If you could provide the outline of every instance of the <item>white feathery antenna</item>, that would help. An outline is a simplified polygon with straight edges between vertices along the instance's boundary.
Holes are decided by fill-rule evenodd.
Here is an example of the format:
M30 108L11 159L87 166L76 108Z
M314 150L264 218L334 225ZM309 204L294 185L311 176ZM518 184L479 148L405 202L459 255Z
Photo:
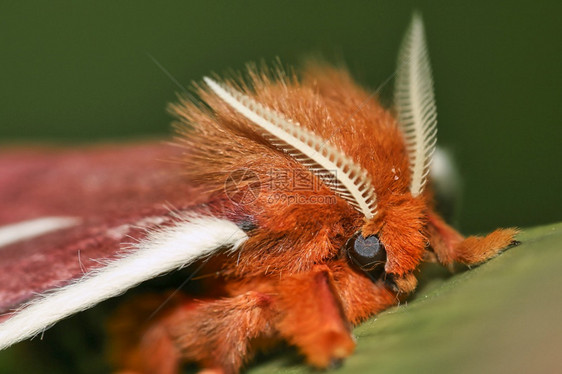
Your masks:
M398 120L405 139L410 161L411 177L411 183L410 190L413 196L417 196L422 192L426 182L437 139L437 116L433 90L433 83L428 53L425 40L423 22L420 14L414 14L411 24L404 39L399 53L395 94L395 103L398 114Z
M377 213L376 194L366 171L343 153L312 132L304 128L299 124L287 119L280 113L265 107L246 95L226 85L217 82L208 77L204 77L205 82L216 95L238 112L265 131L264 135L274 146L290 155L303 165L319 175L327 186L336 194L345 200L368 219L373 218Z

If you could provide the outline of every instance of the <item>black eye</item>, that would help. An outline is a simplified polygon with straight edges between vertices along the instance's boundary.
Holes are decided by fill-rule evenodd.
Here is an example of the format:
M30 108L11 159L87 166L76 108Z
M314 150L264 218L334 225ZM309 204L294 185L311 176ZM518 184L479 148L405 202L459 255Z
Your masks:
M346 242L346 250L348 255L355 265L359 266L363 270L368 272L372 275L376 277L380 276L384 268L386 260L386 252L383 245L376 235L370 235L365 238L359 231Z

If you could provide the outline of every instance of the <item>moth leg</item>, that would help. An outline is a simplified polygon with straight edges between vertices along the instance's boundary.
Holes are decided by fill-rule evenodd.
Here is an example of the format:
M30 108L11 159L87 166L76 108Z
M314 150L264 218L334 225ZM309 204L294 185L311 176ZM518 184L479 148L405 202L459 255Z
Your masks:
M115 368L118 374L146 374L150 373L163 374L177 374L180 369L181 356L161 319L151 315L163 306L162 314L166 314L169 310L173 310L189 300L179 293L173 297L169 298L165 295L155 294L147 294L125 302L110 319L108 326L110 360Z
M186 298L183 302L175 302L171 308L167 308L161 317L154 320L125 356L129 359L119 366L127 368L119 373L175 374L180 372L181 363L194 362L202 368L201 373L226 374L237 373L241 367L253 354L253 340L271 332L269 321L271 317L269 296L256 292L249 292L232 298L198 301Z
M516 228L498 229L483 237L476 236L472 236L465 238L454 229L445 223L441 217L434 213L430 213L428 227L430 244L441 263L445 265L450 265L454 262L470 265L482 263L498 254L499 252L515 242L514 238L518 231Z
M270 297L262 293L251 291L235 297L199 302L193 307L193 302L178 308L170 314L164 323L184 361L197 363L203 368L205 373L237 373L243 364L253 356L254 350L253 343L260 338L265 338L273 334L270 322L272 315L271 302Z
M342 359L350 355L355 348L355 340L351 334L351 325L346 318L341 303L335 291L333 278L331 272L327 266L319 265L309 272L288 277L278 284L278 305L281 315L276 326L282 336L290 343L298 347L301 352L306 356L307 362L317 367L324 368L337 363Z
M341 298L342 305L348 320L354 325L356 325L375 314L399 303L399 295L396 291L397 286L400 292L407 292L400 288L401 284L391 284L384 278L378 279L374 279L350 267L345 260L338 260L329 264L333 276L335 281L334 283ZM409 277L405 277L406 282L412 282ZM414 286L416 281L414 277Z

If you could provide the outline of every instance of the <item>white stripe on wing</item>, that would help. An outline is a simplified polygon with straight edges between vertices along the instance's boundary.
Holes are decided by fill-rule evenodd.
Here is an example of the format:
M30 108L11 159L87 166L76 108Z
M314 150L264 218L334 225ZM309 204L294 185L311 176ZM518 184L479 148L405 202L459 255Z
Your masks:
M4 246L23 240L29 239L51 232L76 225L79 221L79 219L70 217L42 217L44 218L39 218L12 224L0 227L0 247Z

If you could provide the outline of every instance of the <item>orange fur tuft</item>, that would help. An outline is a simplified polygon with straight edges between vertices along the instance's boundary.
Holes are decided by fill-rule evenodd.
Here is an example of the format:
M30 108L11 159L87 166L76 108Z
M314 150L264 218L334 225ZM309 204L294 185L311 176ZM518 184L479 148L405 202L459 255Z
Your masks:
M495 256L502 250L515 243L515 237L520 230L514 228L498 229L484 237L472 236L465 238L455 230L449 226L438 216L433 213L430 216L430 223L428 226L430 242L432 247L441 263L448 265L456 262L468 265L472 265L482 263Z

